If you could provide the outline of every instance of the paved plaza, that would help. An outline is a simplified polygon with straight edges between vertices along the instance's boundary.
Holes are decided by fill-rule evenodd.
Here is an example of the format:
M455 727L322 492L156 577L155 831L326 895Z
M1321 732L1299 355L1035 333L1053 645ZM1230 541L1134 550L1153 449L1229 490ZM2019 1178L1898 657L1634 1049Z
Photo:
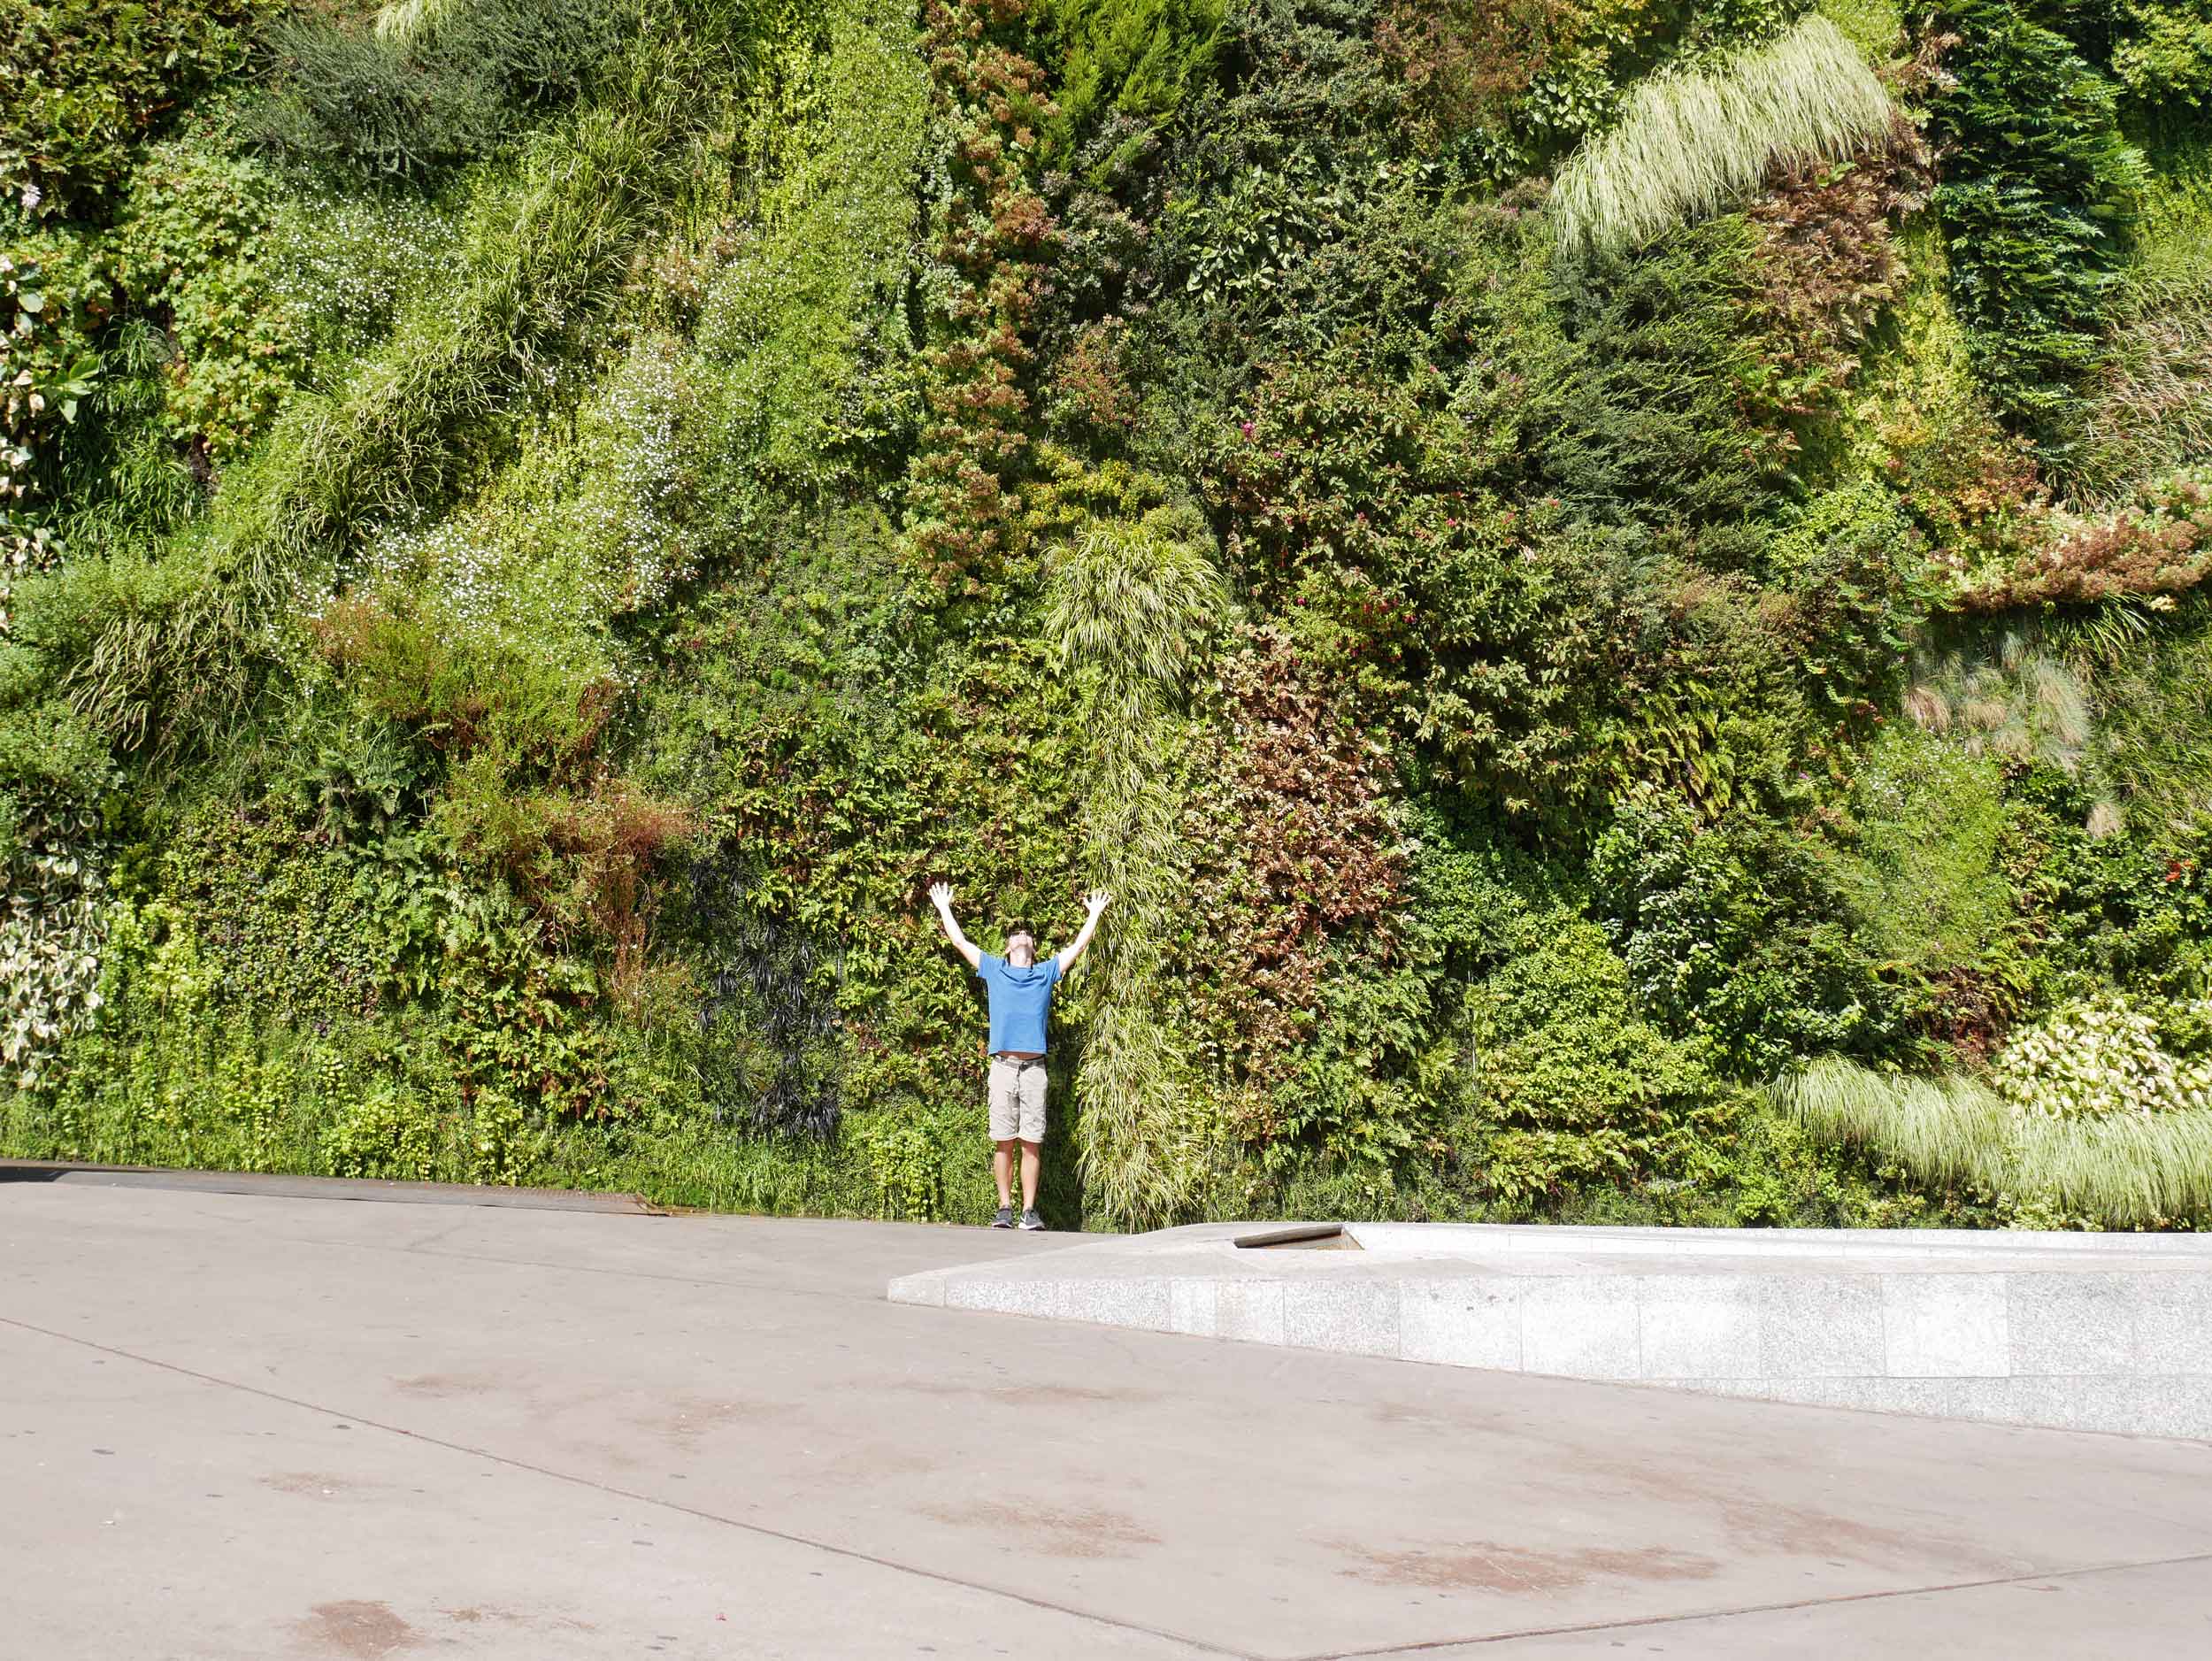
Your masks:
M0 1553L10 1573L0 1656L33 1658L803 1657L2040 1657L2212 1654L2212 1444L1863 1413L887 1302L891 1279L1068 1247L1070 1239L900 1225L485 1208L21 1180L0 1182Z

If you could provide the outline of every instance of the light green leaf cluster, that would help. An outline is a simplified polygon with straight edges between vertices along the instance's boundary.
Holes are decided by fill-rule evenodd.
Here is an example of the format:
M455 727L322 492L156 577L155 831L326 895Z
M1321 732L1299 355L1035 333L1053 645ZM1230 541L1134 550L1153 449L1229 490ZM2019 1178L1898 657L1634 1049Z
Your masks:
M2212 1108L2212 1060L2176 1057L2162 1047L2157 1018L2116 996L2086 998L2059 1008L2040 1021L2016 1034L1993 1060L1992 1080L1999 1093L2020 1111L2057 1119L2089 1119Z

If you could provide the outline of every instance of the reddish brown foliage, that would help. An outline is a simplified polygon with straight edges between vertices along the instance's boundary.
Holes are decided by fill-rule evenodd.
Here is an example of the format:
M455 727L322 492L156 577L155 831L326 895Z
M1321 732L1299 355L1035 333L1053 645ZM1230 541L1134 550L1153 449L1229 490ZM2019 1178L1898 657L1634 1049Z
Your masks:
M1026 378L1034 355L1028 342L1056 234L1052 215L1032 185L1039 123L1053 112L1041 68L988 33L1022 15L1027 0L928 0L925 36L938 108L959 125L952 148L954 192L941 222L940 257L959 275L945 311L946 336L924 356L926 396L933 417L913 467L914 548L941 580L987 565L1009 552L1021 502L1010 486L1028 446Z
M1224 663L1219 686L1228 701L1226 736L1212 738L1219 787L1202 793L1187 811L1186 834L1197 851L1193 904L1202 924L1203 958L1189 965L1201 1020L1228 1074L1258 1096L1272 1085L1311 1027L1333 940L1356 934L1371 955L1386 958L1393 949L1391 921L1402 901L1406 874L1386 807L1394 783L1383 751L1342 718L1340 700L1305 670L1283 636L1270 631Z
M1930 181L1925 153L1909 129L1901 129L1889 143L1844 165L1779 168L1770 181L1770 193L1746 211L1760 234L1755 305L1770 342L1763 358L1775 376L1763 398L1774 413L1809 415L1847 385L1859 366L1859 352L1880 310L1898 296L1905 272L1893 236L1893 221L1924 203Z
M1444 135L1472 129L1506 130L1519 103L1539 78L1579 43L1594 21L1591 9L1570 0L1392 0L1376 23L1377 49L1412 89L1415 107L1429 127Z
M1960 590L1953 602L1959 610L1975 613L1993 613L2036 604L2088 604L2112 598L2170 596L2189 591L2212 574L2212 549L2205 545L2212 528L2212 489L2185 482L2147 513L2130 512L2065 538L2026 558L2003 577Z

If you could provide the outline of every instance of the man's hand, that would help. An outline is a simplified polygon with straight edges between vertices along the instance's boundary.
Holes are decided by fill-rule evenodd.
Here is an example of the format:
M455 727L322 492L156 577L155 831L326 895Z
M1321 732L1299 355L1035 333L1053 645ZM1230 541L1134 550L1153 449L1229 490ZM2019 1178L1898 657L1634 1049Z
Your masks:
M951 909L951 889L949 884L941 880L932 885L928 891L929 897L934 904L948 938L955 949L972 968L979 967L980 951L965 936L954 917Z
M1099 917L1110 903L1110 896L1107 890L1092 890L1087 898L1087 914L1086 921L1073 942L1058 955L1059 971L1064 974L1071 971L1087 948L1097 925Z

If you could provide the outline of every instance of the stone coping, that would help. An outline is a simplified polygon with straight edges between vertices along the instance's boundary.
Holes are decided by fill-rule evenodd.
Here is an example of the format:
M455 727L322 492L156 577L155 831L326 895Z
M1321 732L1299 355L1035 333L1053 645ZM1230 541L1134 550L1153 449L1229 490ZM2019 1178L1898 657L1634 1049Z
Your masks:
M893 1302L1054 1319L1461 1366L1655 1385L1768 1399L2140 1434L2212 1438L2212 1237L1939 1231L1735 1231L1354 1224L1357 1250L1239 1249L1236 1240L1289 1225L1202 1225L902 1277L887 1288Z

